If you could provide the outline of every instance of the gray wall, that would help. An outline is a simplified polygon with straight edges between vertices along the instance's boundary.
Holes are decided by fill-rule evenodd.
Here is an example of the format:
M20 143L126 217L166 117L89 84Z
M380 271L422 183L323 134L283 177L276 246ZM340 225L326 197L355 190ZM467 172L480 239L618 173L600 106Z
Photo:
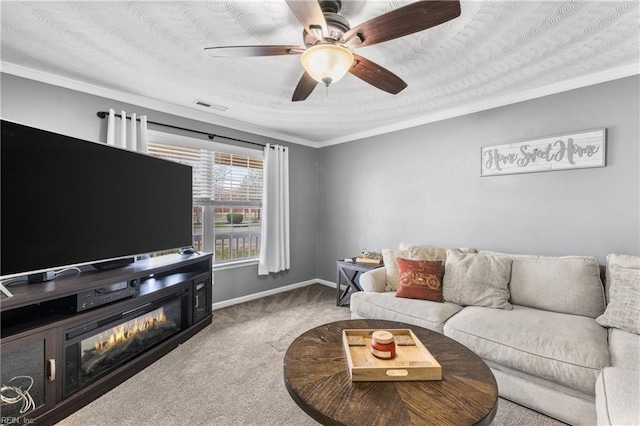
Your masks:
M218 302L316 278L335 281L335 260L355 255L363 248L378 250L397 246L400 241L441 246L472 246L480 249L551 255L593 255L602 263L609 252L640 254L640 225L639 76L619 80L388 134L317 150L290 143L291 204L292 266L290 272L258 278L256 266L216 271L214 300ZM147 114L151 120L263 143L273 140L114 101L9 75L1 74L1 117L84 139L103 141L106 137L106 121L96 118L95 111L113 108ZM480 147L598 127L608 128L607 167L601 168L479 178Z
M214 274L214 303L315 278L317 201L316 190L317 176L316 172L318 153L316 149L246 133L147 109L116 101L34 81L7 74L1 74L0 83L1 101L0 105L2 118L51 131L93 141L106 141L106 121L98 118L95 112L111 108L148 115L148 120L261 143L277 143L290 147L291 249L291 268L288 272L267 277L257 277L257 265L219 271ZM151 129L163 131L167 129L150 125Z
M400 242L449 247L465 246L518 253L554 255L593 255L603 264L608 253L640 254L639 117L639 76L618 80L362 140L319 149L318 277L335 281L335 260L356 255L363 248L374 250L397 247ZM608 128L607 167L480 178L480 148L486 146L601 127Z

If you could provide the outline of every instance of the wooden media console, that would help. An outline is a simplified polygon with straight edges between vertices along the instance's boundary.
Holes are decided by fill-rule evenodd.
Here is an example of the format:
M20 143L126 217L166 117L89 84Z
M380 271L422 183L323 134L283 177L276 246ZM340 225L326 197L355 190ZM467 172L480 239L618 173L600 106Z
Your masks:
M0 350L1 354L2 406L3 422L14 424L54 424L137 373L175 348L212 322L212 254L173 254L141 260L124 267L107 270L89 270L76 275L61 276L52 281L37 284L19 283L10 287L13 297L2 295L0 300L1 328Z

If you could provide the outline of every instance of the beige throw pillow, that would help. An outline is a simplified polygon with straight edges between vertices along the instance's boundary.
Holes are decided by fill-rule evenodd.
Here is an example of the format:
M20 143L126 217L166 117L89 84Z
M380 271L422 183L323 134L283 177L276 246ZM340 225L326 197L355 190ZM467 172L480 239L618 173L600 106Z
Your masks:
M412 245L404 243L409 255L409 259L414 260L421 260L438 261L442 262L442 275L445 275L446 255L448 248L441 248L424 246ZM464 247L466 248L454 249L452 250L458 250L464 253L477 253L476 249Z
M640 256L627 255L619 254L609 254L606 258L606 268L605 291L606 299L607 303L610 302L610 284L612 280L611 268L616 267L626 268L631 269L640 270Z
M398 259L401 258L412 260L417 260L438 261L442 262L442 272L444 275L447 249L417 245L404 242L401 242L398 249L386 249L382 250L383 260L386 270L387 278L385 291L396 291L398 287L399 272L398 267ZM465 253L478 253L474 248L461 248L460 250Z
M409 258L412 260L419 260L440 261L444 263L446 260L446 250L448 249L414 245L410 245L407 250L409 253Z
M398 258L408 258L408 251L404 250L388 249L382 249L383 260L386 270L386 291L393 291L397 290L398 281L399 277L398 262Z
M609 272L610 301L604 313L596 318L596 322L603 327L608 327L617 328L631 333L640 334L640 270L624 268L616 266L611 266Z
M444 300L464 306L480 306L510 310L512 306L509 302L510 295L508 286L511 272L511 258L482 254L464 253L459 250L447 250L446 269L443 281L443 292Z
M410 260L418 260L443 261L443 267L446 260L446 255L448 248L444 248L424 246L406 243L401 243L399 249L408 251ZM477 253L477 249L465 247L457 249L465 253Z

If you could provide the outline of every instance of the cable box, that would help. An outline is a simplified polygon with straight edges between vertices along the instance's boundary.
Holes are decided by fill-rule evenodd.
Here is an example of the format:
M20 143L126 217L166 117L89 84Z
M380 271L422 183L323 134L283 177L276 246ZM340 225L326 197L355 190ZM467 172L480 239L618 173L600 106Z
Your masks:
M136 279L129 281L125 281L113 284L96 289L85 291L66 297L45 302L40 305L50 308L53 312L77 313L96 308L103 305L132 296L138 295L140 291L139 286L139 281Z

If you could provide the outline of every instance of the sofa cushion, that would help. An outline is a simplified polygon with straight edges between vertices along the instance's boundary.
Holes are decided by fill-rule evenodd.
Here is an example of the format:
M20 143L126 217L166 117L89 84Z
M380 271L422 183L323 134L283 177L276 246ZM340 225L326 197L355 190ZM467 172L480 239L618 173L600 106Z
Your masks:
M481 254L463 253L459 250L448 250L443 285L444 300L465 306L482 306L503 309L511 309L508 286L511 268L511 260L505 257Z
M595 318L603 313L605 306L603 285L601 281L598 263L594 257L584 256L570 256L560 257L525 255L491 252L480 252L496 255L509 257L512 261L510 288L511 303L550 311L591 317Z
M596 382L596 401L597 425L640 425L640 373L634 372L621 368L614 367L610 367L602 370L602 371Z
M607 332L591 318L545 311L514 305L512 310L499 310L480 307L466 307L447 322L444 327L444 334L462 343L484 359L593 395L595 382L601 369L610 365L609 352L607 344Z
M403 322L423 327L437 332L442 333L444 322L461 310L461 306L449 302L441 303L423 300L399 298L395 296L395 292L374 293L362 292L357 292L351 295L350 310L361 317L372 319L380 319Z
M611 365L615 367L621 367L632 370L640 370L640 335L613 328L609 330L609 347L611 358Z
M604 314L596 318L596 322L602 326L616 328L636 334L640 334L640 271L636 269L629 269L611 265L609 274L610 301L606 308Z
M442 285L441 281L442 265L442 261L414 260L399 258L398 263L399 275L398 286L396 296L399 297L428 300L438 302L442 302Z

